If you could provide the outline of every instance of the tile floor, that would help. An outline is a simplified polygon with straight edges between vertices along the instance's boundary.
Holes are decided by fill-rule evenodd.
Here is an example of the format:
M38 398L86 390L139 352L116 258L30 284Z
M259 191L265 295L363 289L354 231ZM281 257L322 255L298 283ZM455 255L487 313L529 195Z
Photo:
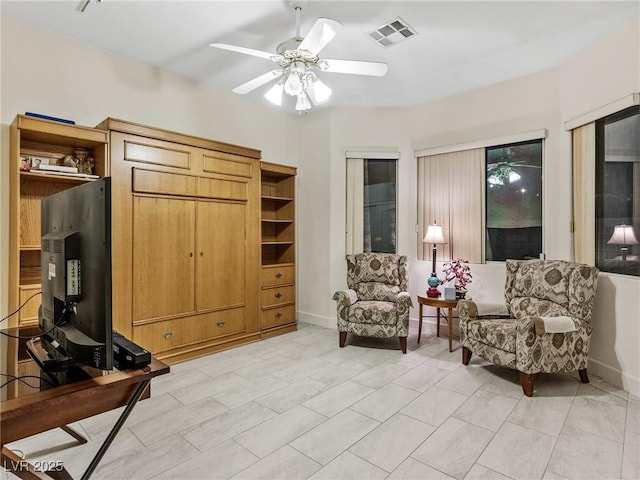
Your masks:
M533 399L523 396L516 373L473 358L470 366L462 366L459 344L451 354L446 340L426 331L418 347L416 330L408 338L409 352L403 356L395 339L380 341L350 337L346 348L338 349L338 333L333 330L302 324L297 332L172 366L171 373L152 381L152 398L139 403L92 478L111 479L587 479L640 479L640 400L591 375L591 384L581 384L577 375L539 375ZM61 460L73 477L79 478L118 414L117 410L75 424L91 441L79 447L60 429L12 444L31 460ZM14 478L3 472L0 478Z

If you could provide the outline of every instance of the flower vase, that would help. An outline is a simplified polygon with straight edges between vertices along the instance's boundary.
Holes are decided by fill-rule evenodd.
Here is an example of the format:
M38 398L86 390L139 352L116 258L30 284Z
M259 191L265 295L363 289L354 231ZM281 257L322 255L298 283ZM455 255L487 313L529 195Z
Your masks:
M465 299L467 291L465 290L460 289L456 289L456 299L459 300Z

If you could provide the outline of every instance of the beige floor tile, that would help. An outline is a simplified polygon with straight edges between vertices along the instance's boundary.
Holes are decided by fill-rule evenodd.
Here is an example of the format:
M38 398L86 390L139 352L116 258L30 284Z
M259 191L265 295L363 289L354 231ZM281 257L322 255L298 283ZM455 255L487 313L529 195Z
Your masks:
M461 405L467 400L467 396L459 393L433 386L414 400L401 410L401 413L405 414L434 426L439 426L451 416L458 408Z
M314 473L321 468L321 465L315 462L308 457L288 446L285 446L232 477L239 480L296 480L309 478Z
M310 480L334 480L338 479L359 480L381 480L387 478L387 472L351 453L347 451L343 453L310 477Z
M351 406L351 409L368 416L378 421L382 422L386 420L397 412L418 396L419 392L398 385L388 384Z
M331 417L342 411L360 400L373 393L375 389L351 381L347 381L343 383L328 389L311 399L303 403L304 406L310 408L327 417Z
M423 480L427 479L432 480L453 480L454 477L452 477L421 462L409 457L396 469L387 477L387 480Z
M388 472L394 471L436 428L413 418L400 414L395 414L348 450L353 453Z
M557 438L519 425L506 422L498 431L476 463L514 479L540 479L543 475L548 461L551 455Z

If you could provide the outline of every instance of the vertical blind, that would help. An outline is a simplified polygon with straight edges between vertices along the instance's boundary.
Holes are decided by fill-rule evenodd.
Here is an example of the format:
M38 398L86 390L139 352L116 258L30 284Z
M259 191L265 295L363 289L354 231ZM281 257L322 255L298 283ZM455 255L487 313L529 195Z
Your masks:
M484 147L466 150L419 157L418 162L418 218L417 251L419 260L429 260L432 246L421 243L428 225L435 222L442 225L447 244L438 246L437 261L445 261L459 256L473 263L482 263L484 182L483 172L484 162Z
M573 220L574 242L574 258L576 262L590 264L594 264L595 260L595 165L596 161L595 142L595 122L590 123L574 129L572 133L573 193Z

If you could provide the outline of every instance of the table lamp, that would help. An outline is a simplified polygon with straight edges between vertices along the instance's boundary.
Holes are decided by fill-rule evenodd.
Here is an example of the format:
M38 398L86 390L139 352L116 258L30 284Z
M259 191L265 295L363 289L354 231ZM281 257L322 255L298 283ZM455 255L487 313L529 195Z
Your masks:
M613 234L607 242L607 244L622 245L621 250L622 260L626 260L626 256L630 249L627 245L633 245L639 243L635 235L634 229L632 225L627 225L624 224L620 225L615 225Z
M437 244L445 244L446 242L444 238L443 229L442 225L434 224L428 226L427 231L423 240L423 243L429 243L433 244L432 255L432 272L427 281L429 288L427 292L427 297L438 297L440 293L437 288L440 284L440 281L436 273L436 260Z

